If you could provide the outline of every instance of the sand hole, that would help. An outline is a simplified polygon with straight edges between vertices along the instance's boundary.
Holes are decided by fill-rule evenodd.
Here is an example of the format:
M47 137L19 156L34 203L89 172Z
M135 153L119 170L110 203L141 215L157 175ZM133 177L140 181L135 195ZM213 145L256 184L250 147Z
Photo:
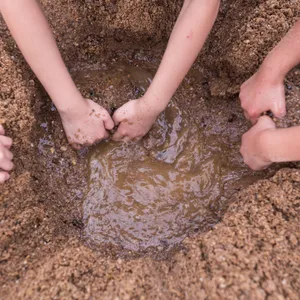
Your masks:
M194 116L180 108L172 101L165 112L161 114L150 133L140 143L115 143L111 141L104 142L92 148L88 156L89 161L88 166L89 170L88 189L83 205L84 233L85 238L94 244L109 243L129 250L140 251L152 247L156 247L165 249L179 244L185 237L194 232L204 231L215 225L220 219L227 204L227 192L234 189L237 184L248 183L252 173L242 164L241 160L229 161L227 154L235 150L230 148L222 139L215 136L211 137L204 134L203 129L198 125ZM94 84L94 93L101 91L102 101L107 100L111 103L117 98L113 91L120 89L121 93L128 98L144 93L151 79L151 73L140 68L121 65L112 67L102 66L100 70L92 69L81 70L74 75L81 88L86 91L85 86ZM111 106L119 106L118 103Z

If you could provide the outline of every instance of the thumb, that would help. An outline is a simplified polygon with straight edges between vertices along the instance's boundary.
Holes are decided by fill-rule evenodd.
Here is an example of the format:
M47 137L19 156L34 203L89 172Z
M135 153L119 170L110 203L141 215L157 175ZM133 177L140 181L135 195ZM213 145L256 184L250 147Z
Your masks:
M268 116L263 116L259 118L257 123L258 124L254 125L262 128L265 129L275 129L276 127L276 125L274 121Z
M286 114L286 106L285 101L280 101L282 102L276 102L272 105L272 109L271 109L275 117L276 116L278 118L283 118Z
M105 110L103 111L103 115L102 119L104 123L105 129L108 130L112 130L114 127L114 123L111 117L107 111Z
M121 108L117 109L113 115L113 118L112 116L115 126L116 126L122 121L121 116L121 109L119 109Z

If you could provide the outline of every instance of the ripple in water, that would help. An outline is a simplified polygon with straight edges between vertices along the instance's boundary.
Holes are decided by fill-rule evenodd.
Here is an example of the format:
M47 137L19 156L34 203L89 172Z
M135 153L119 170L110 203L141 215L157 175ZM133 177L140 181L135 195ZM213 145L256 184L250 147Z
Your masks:
M218 215L224 182L229 175L228 170L221 167L224 163L219 146L208 145L207 140L193 121L173 103L166 110L157 121L149 136L139 143L123 143L105 142L95 147L91 152L89 159L89 191L86 197L83 207L85 228L84 233L86 238L96 243L110 243L121 246L127 249L137 251L156 246L170 247L179 243L192 231L206 229L218 222Z

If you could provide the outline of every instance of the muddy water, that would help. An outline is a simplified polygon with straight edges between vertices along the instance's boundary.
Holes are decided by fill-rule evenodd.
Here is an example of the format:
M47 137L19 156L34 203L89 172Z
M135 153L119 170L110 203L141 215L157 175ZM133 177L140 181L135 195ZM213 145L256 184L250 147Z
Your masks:
M93 147L76 159L75 153L66 151L67 146L62 139L63 135L57 121L53 120L53 109L47 108L49 116L41 121L38 148L39 155L45 158L45 167L61 177L65 169L82 167L87 164L87 179L84 172L78 172L72 180L73 184L66 196L74 201L79 198L83 201L82 208L85 240L94 245L110 243L125 249L140 251L153 247L157 249L167 249L178 244L187 236L195 232L202 232L214 226L220 219L225 211L232 194L258 179L243 165L239 154L229 138L232 132L239 135L239 129L233 127L228 131L222 126L232 126L232 122L219 126L220 114L212 114L211 117L224 134L208 134L211 126L205 127L201 126L201 116L189 110L183 110L181 95L186 102L186 93L181 93L161 115L148 135L140 143L115 143L109 140ZM89 67L73 71L73 75L77 84L84 95L103 105L111 112L127 101L143 94L151 81L152 72L136 67L118 63L110 66L105 65ZM80 189L73 188L77 179ZM86 191L86 181L88 186Z
M231 149L216 136L210 137L204 134L191 115L181 110L173 101L159 118L150 133L141 143L115 143L111 141L104 142L94 147L89 154L89 187L83 206L84 227L84 237L96 244L111 243L133 251L143 250L149 247L160 247L167 248L179 244L189 233L207 230L218 222L226 204L226 195L229 187L233 187L239 182L243 181L243 177L249 175L240 160L229 161L226 155ZM102 70L102 74L96 71L77 74L77 79L82 82L105 82L116 88L116 84L112 82L112 78L120 84L131 86L127 95L132 95L144 92L151 80L150 73L138 68L131 68L121 67Z
M90 153L90 172L89 191L84 206L85 231L86 236L98 242L111 242L133 250L143 249L152 246L167 246L179 243L186 235L188 231L197 229L201 226L213 225L216 221L216 203L222 194L222 178L225 174L220 162L221 156L205 148L202 135L195 125L188 122L186 116L172 103L160 118L150 136L140 143L121 143L107 142L98 146Z

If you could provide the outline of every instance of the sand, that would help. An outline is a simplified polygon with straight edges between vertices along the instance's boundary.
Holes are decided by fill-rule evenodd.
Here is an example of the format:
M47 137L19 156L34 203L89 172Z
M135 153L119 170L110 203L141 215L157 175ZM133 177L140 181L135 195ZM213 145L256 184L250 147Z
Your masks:
M299 299L300 281L300 216L300 172L298 162L274 167L269 173L258 173L256 183L234 187L218 224L209 231L196 233L185 240L181 246L161 257L145 253L125 253L111 247L91 248L81 239L82 227L82 200L87 181L77 179L86 177L86 163L83 155L79 155L68 146L56 111L51 110L51 104L45 93L19 52L4 23L0 20L0 120L14 141L15 169L9 182L0 188L0 299L275 299ZM255 71L264 57L288 30L299 16L300 2L287 0L253 1L223 1L221 11L213 31L195 66L177 94L178 104L189 108L202 128L206 128L207 135L215 134L230 142L237 153L241 134L250 126L243 118L238 99L238 85ZM42 3L68 67L124 60L149 66L157 66L182 1L113 1L43 0ZM300 70L295 68L286 80L288 116L281 126L299 125ZM48 146L43 142L44 130L40 125L46 122L53 138ZM106 90L101 97L91 96L109 109L110 103L103 103L103 97L110 97Z

